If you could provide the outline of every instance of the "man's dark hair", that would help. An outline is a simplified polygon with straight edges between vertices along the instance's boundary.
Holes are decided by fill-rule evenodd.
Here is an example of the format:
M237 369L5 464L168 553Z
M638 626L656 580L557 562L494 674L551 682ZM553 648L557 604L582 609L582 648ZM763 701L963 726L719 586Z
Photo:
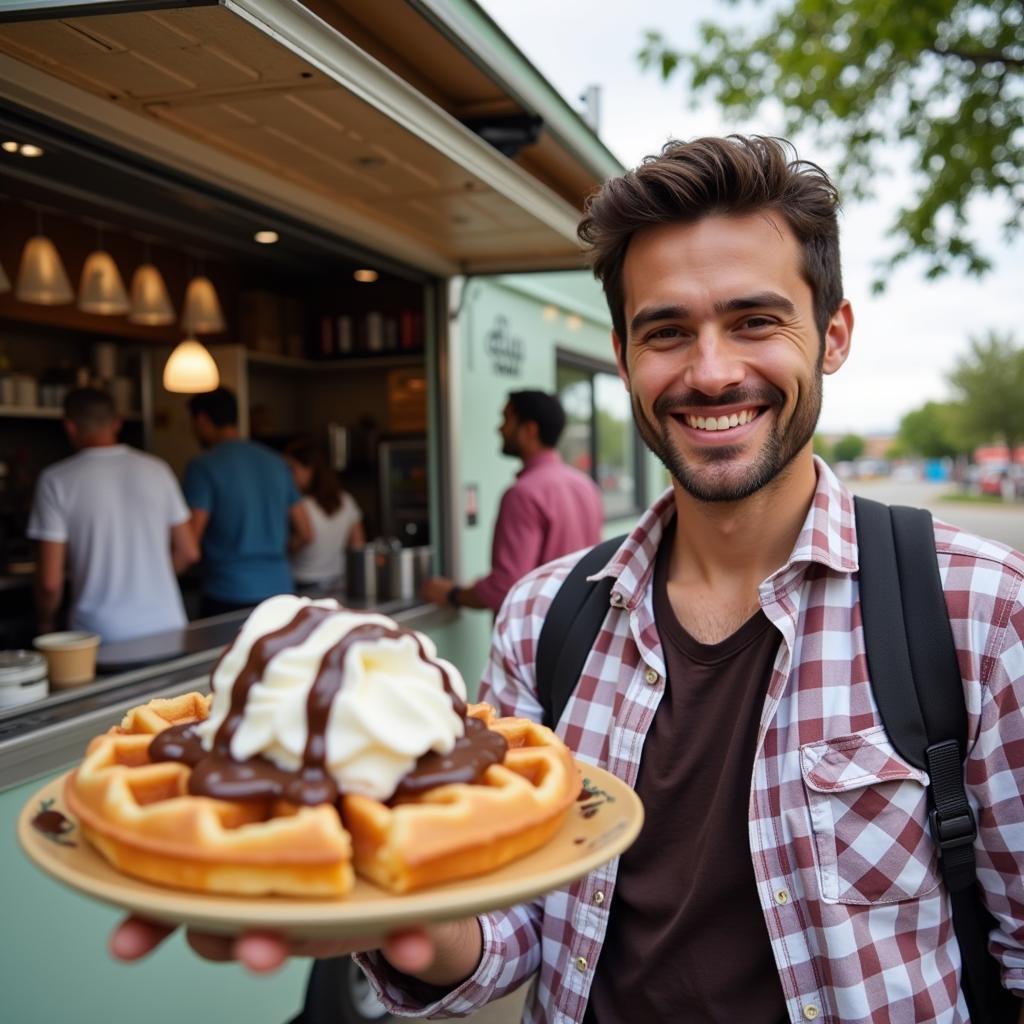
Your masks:
M538 390L524 390L508 394L508 402L519 423L532 422L537 423L539 439L545 447L552 448L557 444L566 424L566 414L557 396Z
M201 413L206 415L215 427L235 426L238 422L238 408L236 396L232 391L224 387L219 387L213 391L195 394L189 400L188 405L193 418Z
M822 338L843 297L837 220L838 190L820 166L798 159L794 147L787 140L758 136L731 135L726 138L701 138L690 142L668 141L659 154L646 157L638 168L608 180L588 198L578 232L596 277L602 281L615 331L623 345L627 340L624 306L623 268L627 250L634 233L645 228L670 223L692 223L711 215L743 215L762 211L777 212L791 229L803 251L802 275L812 290L816 325Z
M110 395L99 389L91 387L80 387L68 392L63 402L64 417L73 423L79 431L85 435L112 426L117 417L114 403Z

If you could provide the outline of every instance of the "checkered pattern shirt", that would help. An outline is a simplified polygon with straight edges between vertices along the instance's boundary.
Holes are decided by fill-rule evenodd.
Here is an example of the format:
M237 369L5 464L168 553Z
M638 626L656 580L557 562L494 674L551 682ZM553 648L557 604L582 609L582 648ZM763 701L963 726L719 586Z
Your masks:
M868 678L858 594L856 541L852 497L820 461L816 495L788 562L760 585L760 604L782 637L760 720L748 811L750 847L758 894L791 1021L878 1024L968 1021L959 983L960 955L926 820L925 773L902 761L887 740ZM977 866L987 905L999 924L989 942L1007 987L1024 995L1024 556L936 521L936 546L962 675L969 722L968 793L978 819ZM616 969L599 961L615 884L616 860L569 886L526 905L480 917L485 951L473 976L433 1002L415 1002L378 963L373 972L392 1011L442 1017L466 1014L514 989L539 970L527 1000L524 1021L581 1022L595 969ZM664 688L665 662L654 620L651 591L655 552L675 508L668 492L649 510L598 576L612 576L611 608L558 729L579 760L606 768L634 785L645 738ZM481 695L506 715L541 718L534 677L535 648L547 609L577 555L538 568L511 591L499 616Z

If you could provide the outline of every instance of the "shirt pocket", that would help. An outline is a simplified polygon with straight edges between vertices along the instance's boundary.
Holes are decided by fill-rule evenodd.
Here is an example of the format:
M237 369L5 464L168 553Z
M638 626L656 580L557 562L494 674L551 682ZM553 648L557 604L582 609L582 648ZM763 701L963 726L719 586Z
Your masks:
M935 889L939 880L935 848L928 825L927 791L928 774L910 765L897 754L881 726L857 733L800 746L802 778L810 811L823 900L849 904L882 904L918 898Z

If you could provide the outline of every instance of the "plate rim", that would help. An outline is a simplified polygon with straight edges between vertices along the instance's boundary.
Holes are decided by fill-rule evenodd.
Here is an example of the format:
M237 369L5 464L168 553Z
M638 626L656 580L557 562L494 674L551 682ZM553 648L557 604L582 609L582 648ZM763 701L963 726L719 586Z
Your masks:
M610 771L573 758L583 786L584 778L600 789L612 789L615 800L624 800L626 809L603 844L564 865L549 867L535 875L500 882L501 891L513 885L515 896L495 902L494 883L487 874L436 885L407 894L390 894L367 880L360 880L384 894L379 900L350 902L346 897L322 898L268 895L248 897L199 892L163 886L120 872L83 838L79 840L87 854L97 858L116 876L110 879L80 874L31 824L43 799L58 796L63 814L81 827L63 799L63 788L74 767L49 780L30 794L17 817L17 837L24 854L37 868L68 888L108 905L158 921L203 927L211 931L233 934L250 927L268 927L285 933L326 933L334 927L339 938L365 926L370 931L393 925L456 919L520 904L566 886L620 855L638 836L644 820L643 806L634 790ZM502 867L506 868L542 850L549 842Z

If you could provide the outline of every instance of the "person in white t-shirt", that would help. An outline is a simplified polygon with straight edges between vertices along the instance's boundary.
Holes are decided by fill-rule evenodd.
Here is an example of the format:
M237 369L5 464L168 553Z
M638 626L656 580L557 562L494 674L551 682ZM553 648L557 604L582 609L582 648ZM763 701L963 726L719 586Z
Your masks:
M42 633L55 629L67 579L70 587L69 627L98 633L106 644L184 627L187 619L176 576L199 559L199 551L189 525L190 513L176 479L165 461L117 442L121 424L109 395L95 388L78 388L66 395L64 426L76 454L45 469L37 481L27 534L38 543L35 589L38 626Z
M298 438L287 445L283 454L292 472L296 486L303 495L303 502L312 526L313 540L305 544L293 537L290 547L291 565L296 584L300 587L316 586L320 587L339 586L344 579L344 550L365 545L365 534L361 510L351 495L340 487L337 475L329 465L323 451L310 439Z

